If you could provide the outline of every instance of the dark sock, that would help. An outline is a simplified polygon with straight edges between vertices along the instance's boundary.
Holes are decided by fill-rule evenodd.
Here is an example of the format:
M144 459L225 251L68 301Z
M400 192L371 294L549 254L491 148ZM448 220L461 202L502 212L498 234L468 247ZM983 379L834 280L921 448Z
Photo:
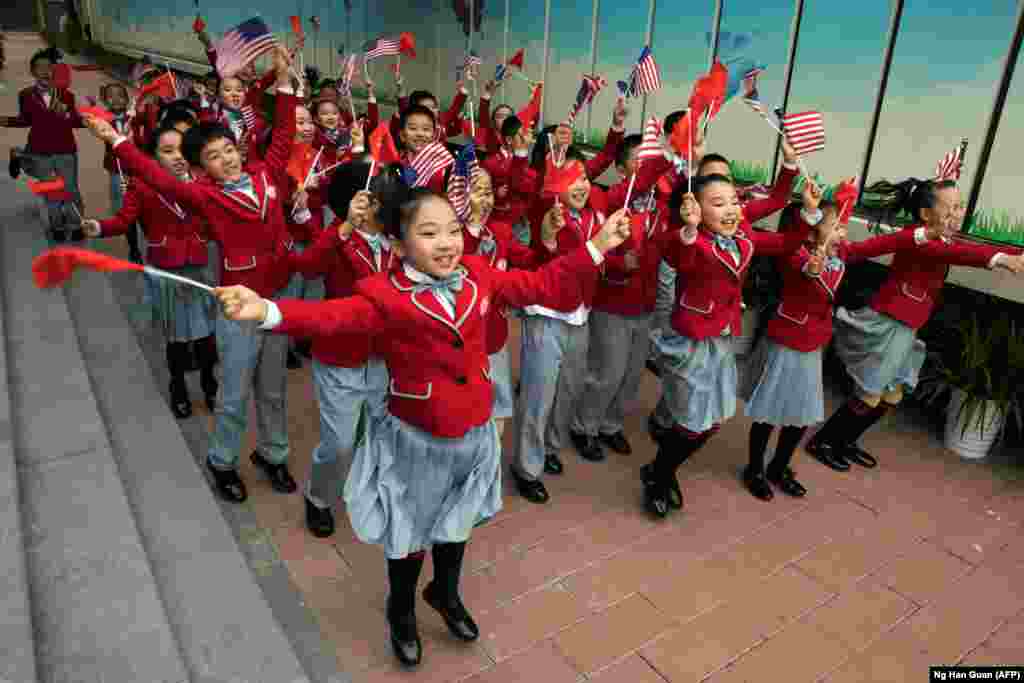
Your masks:
M703 446L718 430L720 425L715 424L709 430L702 432L693 432L677 425L674 426L664 447L660 447L655 462L655 471L659 476L659 481L670 482L675 478L677 469Z
M865 410L857 413L856 419L852 420L850 425L844 436L843 444L855 444L865 432L877 423L888 412L889 406L883 402L874 408L864 405Z
M764 455L769 441L774 428L771 424L759 422L754 422L751 427L749 437L749 459L748 466L749 470L755 473L764 473Z
M185 343L175 342L169 342L166 347L166 359L172 385L179 387L185 387L186 360L187 346Z
M776 448L775 455L768 468L770 472L776 475L781 475L789 465L793 455L803 436L806 431L806 427L802 427L786 426L781 429Z
M851 398L841 406L835 412L818 431L812 439L813 442L832 446L836 446L848 443L846 435L851 425L861 413L871 408L856 398Z
M204 387L204 391L211 386L216 386L216 381L215 368L217 361L216 341L214 336L210 335L195 342L197 356L200 368L201 378L201 383Z
M450 602L456 600L459 596L459 584L465 549L465 542L457 543L435 544L432 549L432 557L434 565L434 581L435 589L443 599Z
M401 616L414 612L417 584L424 558L424 552L418 552L404 558L388 560L389 592L388 604L389 616Z

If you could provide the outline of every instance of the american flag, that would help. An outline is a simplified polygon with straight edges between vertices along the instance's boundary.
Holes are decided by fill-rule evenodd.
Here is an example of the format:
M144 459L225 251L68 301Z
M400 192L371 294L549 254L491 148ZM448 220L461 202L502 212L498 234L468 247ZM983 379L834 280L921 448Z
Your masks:
M661 86L660 72L649 46L645 46L630 75L627 92L629 96L638 97L657 91Z
M962 169L961 146L958 146L943 157L938 163L936 169L936 179L940 181L948 180L952 180L956 181L960 179Z
M749 103L760 103L760 97L757 85L757 78L764 70L759 67L755 67L750 69L744 74L742 82L743 94L744 99Z
M279 43L262 19L253 17L227 32L217 44L215 49L217 54L217 71L223 76L236 73L244 68L259 56L274 49Z
M351 93L351 87L358 65L358 55L352 54L345 58L341 78L339 82L339 90L342 95L347 96Z
M653 116L649 118L644 130L641 143L638 148L637 155L638 161L663 156L664 152L660 142L661 126L657 118Z
M462 67L463 72L467 78L472 78L478 71L482 63L482 59L474 53L470 52L465 57Z
M422 149L411 162L410 168L416 175L411 187L424 187L428 185L432 177L439 171L445 169L453 163L454 159L446 147L439 142L433 142Z
M583 108L585 106L594 99L597 93L607 85L607 81L603 77L595 75L584 75L580 88L577 94L576 99L570 109L569 116L569 121L570 125L574 124L576 117Z
M447 194L459 220L465 221L470 212L470 205L469 198L471 181L478 169L474 143L468 142L463 148L455 160L452 174L449 180Z
M507 66L504 64L498 64L496 68L495 75L495 79L494 79L496 83L501 83L504 79L507 74Z
M782 127L790 143L799 156L821 150L825 148L825 135L823 117L820 112L810 111L801 113L787 114L781 118Z
M249 131L255 130L254 129L257 119L256 113L252 106L245 104L241 107L241 113L247 129Z
M398 37L380 37L375 40L369 41L363 46L364 55L364 59L368 62L379 57L390 56L397 56L401 54L401 39Z

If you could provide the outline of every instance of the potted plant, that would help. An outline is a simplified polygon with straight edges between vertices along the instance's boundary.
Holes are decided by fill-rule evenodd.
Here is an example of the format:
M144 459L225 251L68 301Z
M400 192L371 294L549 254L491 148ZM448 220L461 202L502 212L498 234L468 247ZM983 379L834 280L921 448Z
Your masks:
M996 316L987 328L980 323L976 314L963 320L955 327L959 344L949 344L933 356L934 370L922 383L922 397L929 402L949 396L944 437L945 446L965 459L980 459L986 456L994 443L1002 437L1009 416L1013 415L1019 428L1022 421L1020 384L1024 377L1024 340L1018 334L1016 324L1004 316Z

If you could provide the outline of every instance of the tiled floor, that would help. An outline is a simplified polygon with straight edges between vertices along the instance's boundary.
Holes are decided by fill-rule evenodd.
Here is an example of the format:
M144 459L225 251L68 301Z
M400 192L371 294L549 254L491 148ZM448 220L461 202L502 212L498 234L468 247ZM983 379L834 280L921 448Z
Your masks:
M478 644L456 644L437 615L421 602L419 610L426 660L417 673L399 671L389 648L384 612L386 585L383 554L355 539L342 512L336 537L318 541L305 532L301 497L275 495L243 457L243 476L250 485L250 502L335 651L339 667L360 683L392 680L557 683L593 680L602 683L682 683L690 681L924 681L928 665L1024 663L1024 484L1004 481L986 464L966 463L943 451L932 431L898 413L866 437L866 446L882 460L878 470L837 474L798 453L795 469L811 493L805 500L756 501L736 479L746 456L748 421L738 416L679 472L688 507L665 522L652 521L642 512L638 468L655 454L643 424L657 397L658 382L648 373L626 429L635 452L593 465L565 450L566 474L546 479L553 501L542 507L523 502L506 479L505 509L470 540L462 591L483 632ZM294 474L304 479L318 432L318 417L308 367L290 373L289 404ZM82 173L89 215L104 215L107 209L105 173ZM82 134L82 171L99 167L100 147ZM96 75L76 74L76 91L95 95Z

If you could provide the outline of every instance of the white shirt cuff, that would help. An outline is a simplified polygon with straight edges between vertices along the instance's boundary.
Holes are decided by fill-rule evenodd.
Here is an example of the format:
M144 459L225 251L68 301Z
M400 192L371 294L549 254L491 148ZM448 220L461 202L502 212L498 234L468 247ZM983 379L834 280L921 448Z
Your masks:
M375 95L367 98L367 103L377 103L377 100Z
M819 209L817 209L812 213L803 208L801 211L801 217L809 226L815 226L823 220L823 212Z
M997 267L1007 258L1007 254L1000 252L993 256L990 260L988 264L988 269L993 269Z
M468 89L465 87L461 87L458 92L458 94L462 94L464 96L468 97L469 93Z
M123 135L119 135L114 141L111 146L112 149L116 149L122 143L127 141L127 137Z
M356 146L351 148L351 152L353 155L362 154L366 151L364 146Z
M598 249L591 241L586 242L586 247L595 265L600 266L604 261L604 257Z
M265 320L259 325L259 329L264 330L271 330L278 326L282 322L283 318L279 309L275 302L271 300L265 300L267 307L267 314Z
M697 228L692 226L685 226L680 232L681 240L684 245L691 245L696 242L698 234Z
M916 229L913 234L915 244L918 245L924 244L928 242L927 232L925 228L921 227Z
M516 150L514 153L515 156L519 158L526 158L530 155L528 150Z

